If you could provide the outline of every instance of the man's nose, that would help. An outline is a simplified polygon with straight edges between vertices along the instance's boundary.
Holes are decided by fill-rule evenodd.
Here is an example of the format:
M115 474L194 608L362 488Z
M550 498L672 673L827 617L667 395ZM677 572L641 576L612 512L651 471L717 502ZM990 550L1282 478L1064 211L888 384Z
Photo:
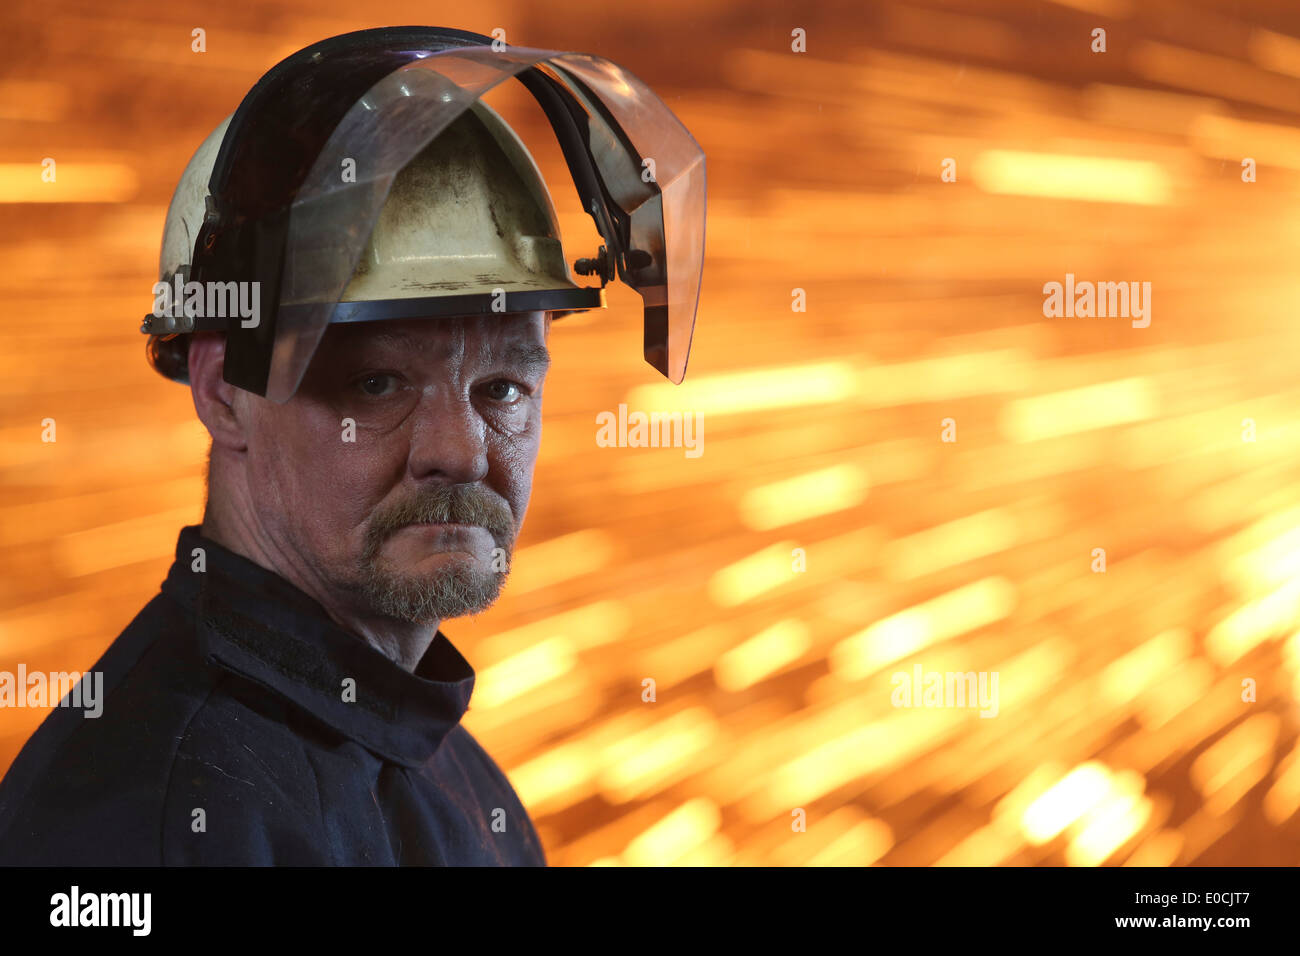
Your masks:
M487 425L470 400L457 396L447 389L436 389L425 393L416 409L411 439L409 466L412 477L418 480L440 477L449 484L465 484L483 480L488 473Z

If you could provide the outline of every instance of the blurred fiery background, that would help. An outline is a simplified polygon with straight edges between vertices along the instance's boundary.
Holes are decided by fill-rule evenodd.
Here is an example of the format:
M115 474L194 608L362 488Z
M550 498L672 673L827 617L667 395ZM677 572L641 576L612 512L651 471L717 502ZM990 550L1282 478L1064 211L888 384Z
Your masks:
M710 208L702 299L687 383L674 389L642 362L635 298L615 291L609 313L559 322L534 497L506 596L481 617L443 625L480 674L466 724L513 779L554 864L1293 864L1300 860L1300 419L1293 371L1300 243L1300 13L1277 3L1150 0L820 2L812 9L726 0L617 5L486 0L473 4L264 0L229 4L62 1L7 5L0 52L0 670L86 670L153 593L168 567L179 526L200 520L206 440L186 391L146 367L139 318L149 310L166 203L189 154L269 66L310 41L361 27L418 22L505 34L511 44L599 53L628 67L668 101L708 154ZM1151 282L1151 326L1137 330L1124 318L1043 318L1044 282L1086 280ZM704 450L598 447L595 416L619 406L702 414ZM894 708L892 674L928 671L998 672L999 710ZM524 131L553 187L571 259L595 251L555 151ZM0 711L0 769L6 768L44 713ZM57 183L41 182L42 158L57 160ZM206 30L206 53L191 52L193 28ZM40 440L44 418L57 421L57 442ZM792 30L806 30L806 53L792 51ZM1243 182L1243 159L1256 160L1257 182Z

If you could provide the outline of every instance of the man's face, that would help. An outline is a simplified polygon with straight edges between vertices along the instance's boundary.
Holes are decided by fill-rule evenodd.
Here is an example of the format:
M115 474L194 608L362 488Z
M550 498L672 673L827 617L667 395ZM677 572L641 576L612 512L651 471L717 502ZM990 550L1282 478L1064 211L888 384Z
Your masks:
M252 398L247 462L249 483L261 525L298 569L362 612L420 624L477 612L496 600L528 503L541 432L542 389L549 360L546 345L550 316L539 313L330 325L295 396L284 405Z

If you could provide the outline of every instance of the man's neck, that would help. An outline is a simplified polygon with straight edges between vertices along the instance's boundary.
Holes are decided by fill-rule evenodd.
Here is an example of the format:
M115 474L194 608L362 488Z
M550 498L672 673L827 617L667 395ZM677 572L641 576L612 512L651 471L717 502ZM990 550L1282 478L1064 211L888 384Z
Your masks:
M200 530L201 535L246 558L285 579L320 604L335 623L369 645L407 671L414 672L436 635L440 622L418 625L360 610L351 602L342 599L301 556L277 546L248 515L252 510L228 509L209 499Z

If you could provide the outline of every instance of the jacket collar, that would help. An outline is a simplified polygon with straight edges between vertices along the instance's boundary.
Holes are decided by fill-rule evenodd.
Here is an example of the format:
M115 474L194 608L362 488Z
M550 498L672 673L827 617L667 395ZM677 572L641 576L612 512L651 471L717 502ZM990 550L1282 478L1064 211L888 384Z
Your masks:
M318 603L281 576L199 534L199 526L185 526L179 534L175 560L161 589L194 612L201 653L211 662L268 688L344 735L389 760L409 767L425 764L466 712L476 676L471 666L440 630L414 672L408 672L358 637L336 624ZM199 572L195 549L202 549L205 569Z

